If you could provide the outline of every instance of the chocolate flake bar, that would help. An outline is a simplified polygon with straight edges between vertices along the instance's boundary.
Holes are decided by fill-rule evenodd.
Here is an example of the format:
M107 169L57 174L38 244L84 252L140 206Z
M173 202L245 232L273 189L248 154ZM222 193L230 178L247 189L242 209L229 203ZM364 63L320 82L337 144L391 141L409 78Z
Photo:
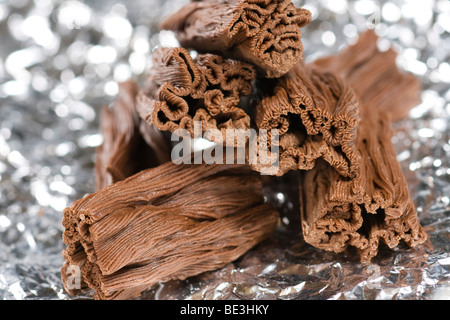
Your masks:
M295 7L290 0L207 0L190 2L175 13L165 19L160 25L160 29L173 30L182 47L192 48L200 52L219 52L222 56L249 62L256 66L260 75L272 78L281 76L289 71L297 62L303 58L303 49L300 29L311 21L311 14L308 10Z
M173 132L179 129L187 130L193 138L195 133L195 122L201 123L201 134L210 129L220 130L224 136L227 129L241 129L245 130L250 128L250 117L239 104L244 96L250 95L252 88L252 82L256 76L254 68L249 64L225 58L211 54L198 55L194 60L185 48L157 48L153 54L153 65L150 71L146 88L139 93L137 99L137 106L140 116L149 123L161 130Z
M144 169L154 167L170 160L171 143L164 133L159 131L152 125L141 120L137 112L135 104L136 97L139 89L137 84L133 81L119 83L119 92L117 97L112 105L103 107L100 114L100 128L103 139L103 143L97 148L95 168L96 170L96 188L99 190L110 184L124 179Z
M313 67L307 66L300 62L282 78L276 79L261 80L258 86L262 94L256 103L255 123L258 128L268 130L277 129L279 136L279 167L275 175L281 176L291 170L310 170L315 166L316 160L320 158L325 160L330 164L342 175L346 177L354 177L357 171L358 157L355 147L357 128L359 121L359 112L357 99L352 89L337 76L330 72L324 72ZM252 167L258 172L265 167L258 164Z
M300 194L302 225L302 230L305 241L314 246L328 251L341 252L350 246L359 249L362 261L369 261L377 255L380 242L387 244L391 248L397 246L402 240L411 247L424 242L427 236L420 225L412 198L391 142L392 133L390 126L389 117L384 117L382 112L376 111L369 114L364 120L358 131L358 148L361 155L361 160L359 172L356 178L350 180L343 177L325 162L320 162L311 170L302 172L302 179L300 185Z
M61 271L63 283L70 294L76 295L89 287L94 289L94 299L127 299L137 297L145 290L160 282L191 277L204 272L218 269L235 260L274 232L280 215L272 206L264 202L260 177L245 165L178 165L168 162L155 168L150 168L78 200L64 210L63 224L64 228L63 240L67 247L62 253L66 261ZM78 289L71 286L73 266L81 270L82 281Z
M336 58L330 57L316 63L322 67L328 66L328 70L339 73L350 78L361 102L360 107L361 121L359 125L356 144L361 158L356 178L348 179L339 174L336 170L323 161L317 164L312 170L303 172L300 184L300 194L303 238L313 246L330 251L341 252L350 247L355 247L360 252L361 260L367 262L376 256L381 242L392 248L397 246L402 241L412 247L424 242L427 236L420 224L408 187L391 140L393 133L391 127L391 119L397 119L418 102L417 81L412 81L410 75L401 73L396 67L392 59L392 53L375 51L376 38L369 32L363 34L355 46L338 54ZM341 61L352 61L350 67ZM376 95L370 92L376 89ZM358 82L356 74L361 77ZM364 60L360 57L371 57ZM382 80L382 84L377 83Z

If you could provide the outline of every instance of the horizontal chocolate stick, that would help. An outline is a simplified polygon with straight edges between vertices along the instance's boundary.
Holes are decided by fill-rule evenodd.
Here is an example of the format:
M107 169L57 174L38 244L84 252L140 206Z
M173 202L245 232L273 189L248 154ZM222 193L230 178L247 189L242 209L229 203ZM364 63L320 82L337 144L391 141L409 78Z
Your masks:
M64 210L63 224L64 228L63 240L67 247L63 253L66 261L61 271L62 279L66 289L71 294L76 295L89 287L94 289L94 299L127 299L136 297L157 283L177 279L183 279L220 268L235 260L274 232L280 215L272 206L264 202L260 177L245 165L178 165L168 162L155 168L145 170L74 202L71 207ZM78 269L82 278L78 288L74 288L72 271Z
M113 183L124 179L144 169L151 168L170 160L171 145L169 140L164 133L160 131L153 126L140 119L135 106L137 93L139 89L135 81L129 81L127 82L119 83L119 93L112 105L103 107L100 114L100 129L103 139L102 144L97 148L95 168L96 170L96 188L99 190Z
M354 46L331 57L316 61L313 65L322 69L340 74L349 81L357 94L360 105L361 122L359 123L356 144L360 158L356 178L350 180L345 178L323 161L310 171L302 172L302 178L300 182L300 192L302 227L304 237L307 242L314 246L328 251L341 252L350 247L356 247L360 253L362 261L369 261L377 255L380 243L384 243L391 249L403 242L412 247L424 242L427 236L420 224L408 187L391 140L392 136L391 121L403 117L412 106L420 101L417 80L413 80L411 75L401 72L395 64L393 51L381 52L376 47L377 36L371 31L362 34Z
M252 82L256 76L254 68L249 64L210 54L198 55L194 60L185 48L158 48L152 53L153 65L149 72L148 82L144 90L139 93L137 99L137 107L141 118L162 131L174 132L178 129L185 129L193 138L195 131L195 122L201 123L201 134L210 129L220 130L224 135L226 129L241 129L245 130L250 128L250 117L240 105L241 100L252 92Z
M357 171L358 157L355 147L355 142L359 117L358 101L352 89L337 76L331 72L327 72L305 65L301 62L284 76L278 79L262 79L257 83L257 87L260 92L260 97L256 99L255 113L255 122L258 129L278 129L279 139L279 167L275 175L282 175L291 170L308 170L313 168L317 159L324 159L330 164L342 175L346 177L354 177ZM264 166L257 165L252 167L258 171L264 170Z
M206 0L190 2L177 12L166 18L160 25L160 29L172 30L183 47L192 48L200 52L219 53L225 57L246 61L255 65L260 75L272 78L281 76L286 73L299 61L303 59L303 48L300 28L308 24L311 19L311 13L307 10L295 7L290 0Z

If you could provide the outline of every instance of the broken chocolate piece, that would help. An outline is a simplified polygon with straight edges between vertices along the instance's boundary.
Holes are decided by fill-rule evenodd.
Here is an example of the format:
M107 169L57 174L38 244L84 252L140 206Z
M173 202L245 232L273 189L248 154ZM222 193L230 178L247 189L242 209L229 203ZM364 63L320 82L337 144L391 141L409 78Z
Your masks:
M250 128L250 117L239 105L242 97L250 95L252 88L252 82L256 75L253 67L249 64L229 59L224 59L220 56L209 54L198 55L196 59L192 59L187 50L183 48L157 48L153 54L153 65L149 73L148 84L146 88L138 94L137 107L141 118L161 130L173 132L179 129L187 130L191 137L197 134L202 134L208 130L219 130L224 136L227 129L241 129L245 130ZM201 131L196 133L195 122L201 123Z
M303 49L300 29L311 21L311 14L308 10L295 7L290 0L203 0L189 3L163 21L160 25L161 29L174 31L178 40L183 47L192 48L200 52L219 52L222 56L249 62L256 66L260 75L272 78L281 76L288 72L295 64L303 58Z
M274 232L278 221L278 212L263 200L261 177L244 165L178 165L168 162L155 168L145 170L74 202L71 207L64 210L63 224L64 228L63 240L67 247L63 253L66 261L61 271L64 286L70 294L76 295L88 287L94 289L94 299L127 299L136 297L157 283L177 279L182 279L220 268L235 260ZM71 271L78 268L82 277L79 288L73 288Z
M393 51L380 52L376 48L376 37L372 30L363 34L355 45L334 56L314 61L313 65L327 71L336 72L349 81L357 94L360 105L361 122L358 127L356 144L360 157L356 179L346 179L328 164L322 161L309 171L303 172L300 184L300 192L302 227L304 239L313 246L329 251L340 252L351 246L359 249L361 260L367 262L377 255L380 242L392 248L403 242L412 247L424 242L427 236L420 224L408 187L391 140L392 136L391 121L404 117L409 109L419 102L418 81L411 75L401 72L395 65Z
M411 247L424 242L427 236L420 225L413 201L410 195L407 183L397 159L395 151L391 142L392 134L389 118L373 107L375 111L369 112L364 117L359 127L358 134L358 149L361 156L359 171L356 178L350 180L343 177L325 162L318 163L312 170L303 172L300 187L301 214L303 235L306 242L318 248L330 251L341 252L350 246L359 249L362 261L368 262L377 255L380 242L385 243L388 247L393 248L403 241Z
M332 165L340 174L346 177L354 177L357 170L358 157L355 147L355 141L359 119L358 102L352 89L337 76L330 72L325 72L298 62L295 68L281 78L274 80L263 80L258 84L262 95L256 103L256 110L255 121L258 129L277 129L279 136L279 167L275 175L282 175L291 170L308 170L313 168L317 159L322 158ZM259 164L251 167L257 171L261 171L265 166Z
M135 106L135 100L139 89L137 85L133 80L127 82L119 83L119 92L117 98L111 106L106 106L101 110L100 119L100 128L103 138L103 143L97 148L95 170L96 168L96 188L99 190L110 184L124 179L144 169L151 168L170 160L171 143L164 134L151 125L146 123L140 119Z

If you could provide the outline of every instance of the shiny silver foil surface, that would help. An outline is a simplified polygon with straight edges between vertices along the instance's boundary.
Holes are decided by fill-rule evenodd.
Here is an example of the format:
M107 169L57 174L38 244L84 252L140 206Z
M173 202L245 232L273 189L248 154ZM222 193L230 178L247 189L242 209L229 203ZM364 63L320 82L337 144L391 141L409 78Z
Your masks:
M94 162L95 148L103 142L99 129L99 109L112 102L118 90L117 83L132 78L142 82L150 65L151 51L157 46L176 46L176 40L170 32L158 32L157 25L160 18L173 12L187 1L123 0L0 0L0 298L4 300L38 299L45 300L70 299L93 299L90 291L81 296L72 298L63 289L59 273L62 265L62 210L78 198L95 191ZM429 236L429 243L413 249L401 246L393 250L381 248L380 253L370 264L361 264L352 252L336 254L315 249L303 241L301 235L295 174L289 174L266 189L266 198L282 212L282 224L274 237L259 245L237 261L219 270L185 280L159 284L145 292L140 299L302 299L361 300L392 299L409 300L450 299L450 0L394 0L386 1L364 0L306 0L293 2L312 11L313 21L302 30L306 61L336 52L354 41L360 32L373 27L379 35L381 48L393 47L397 50L399 67L416 75L423 83L422 102L411 111L408 119L394 125L396 132L393 140L417 207L419 217Z

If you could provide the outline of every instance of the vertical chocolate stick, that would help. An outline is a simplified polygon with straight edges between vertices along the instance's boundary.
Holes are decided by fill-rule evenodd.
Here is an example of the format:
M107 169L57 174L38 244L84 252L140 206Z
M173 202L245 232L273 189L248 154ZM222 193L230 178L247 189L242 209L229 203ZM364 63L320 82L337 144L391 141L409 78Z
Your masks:
M256 66L258 71L259 75L272 78L281 76L286 73L299 61L303 59L303 51L300 28L309 23L311 16L309 11L301 8L297 8L288 0L207 0L191 2L186 5L177 12L167 18L160 24L160 28L174 31L181 45L188 48L192 48L200 52L216 52L225 57L246 61Z
M408 187L391 142L392 134L389 118L373 106L373 111L367 111L362 116L362 121L358 130L358 150L361 155L360 168L356 178L349 180L344 178L325 162L320 163L310 171L303 172L300 184L300 196L303 237L309 244L328 251L341 252L350 246L358 249L362 261L368 262L377 255L381 241L391 248L396 246L402 241L412 247L425 241L427 236L420 225Z
M279 168L275 175L282 175L291 170L308 170L313 168L317 159L324 159L330 164L342 175L346 177L354 177L357 171L358 157L355 147L355 142L359 117L358 102L352 89L337 76L330 72L326 72L307 66L300 62L284 76L278 79L261 80L258 86L262 96L256 99L255 123L258 129L277 129L279 136ZM264 166L256 165L252 167L259 172Z
M419 102L418 80L409 74L403 73L395 66L394 51L379 52L376 45L377 37L371 30L363 34L356 44L336 55L313 62L315 67L340 74L349 82L356 93L360 102L361 121L359 125L356 144L360 156L359 168L356 178L348 181L323 161L311 171L303 172L300 184L300 195L303 235L307 242L321 249L337 252L341 252L350 246L359 249L362 261L369 261L377 255L380 243L384 243L391 249L403 242L412 247L424 242L427 236L420 224L407 184L391 141L393 134L391 127L391 120L403 117L411 107Z
M348 47L335 55L318 59L311 64L322 69L334 72L341 76L354 90L361 102L370 101L379 110L387 111L392 121L397 121L407 117L409 110L420 102L421 84L418 78L409 73L402 72L397 66L397 53L391 48L385 51L379 50L377 43L379 38L373 30L369 30L362 33L355 44Z

